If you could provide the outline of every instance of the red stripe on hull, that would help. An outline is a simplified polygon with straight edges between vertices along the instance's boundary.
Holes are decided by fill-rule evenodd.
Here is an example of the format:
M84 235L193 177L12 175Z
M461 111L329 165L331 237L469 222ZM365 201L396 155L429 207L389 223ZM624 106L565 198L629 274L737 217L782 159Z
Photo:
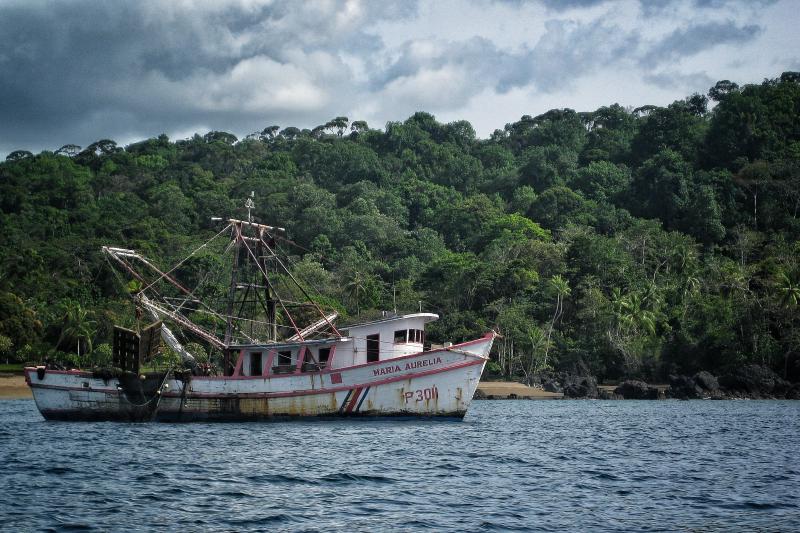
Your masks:
M345 411L347 413L348 413L352 412L353 408L356 404L361 393L363 389L361 388L356 388L348 405Z

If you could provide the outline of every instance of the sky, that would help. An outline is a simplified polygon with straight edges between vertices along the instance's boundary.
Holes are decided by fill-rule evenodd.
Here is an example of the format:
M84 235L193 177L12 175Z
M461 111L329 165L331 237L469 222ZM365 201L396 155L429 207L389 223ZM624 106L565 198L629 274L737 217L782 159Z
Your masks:
M625 106L664 105L698 92L704 94L717 80L728 79L740 84L760 82L789 70L800 71L800 0L319 0L149 0L109 2L98 0L0 0L0 156L15 150L55 150L66 144L86 145L107 137L123 145L164 133L174 140L213 130L227 131L242 137L271 125L312 128L338 116L367 121L371 128L383 128L388 121L403 121L416 111L430 112L443 122L467 119L482 138L525 115L535 116L555 107L587 111L615 103Z

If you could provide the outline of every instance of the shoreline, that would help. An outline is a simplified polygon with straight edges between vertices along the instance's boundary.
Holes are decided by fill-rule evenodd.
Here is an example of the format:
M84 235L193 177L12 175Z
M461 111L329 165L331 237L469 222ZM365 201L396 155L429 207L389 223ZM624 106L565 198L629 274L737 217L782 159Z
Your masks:
M474 398L476 400L522 399L535 400L555 400L564 398L564 393L551 392L538 388L530 387L518 382L503 382L481 381L478 385Z
M538 388L530 387L518 382L490 381L481 381L478 386L474 400L545 400L578 399L583 398L571 398L560 392L551 392ZM32 399L32 391L25 381L24 375L18 374L0 374L0 401L9 400ZM755 395L738 395L738 394L696 399L732 400L749 399L760 399L767 400L784 398L772 398ZM653 388L660 391L659 397L651 399L679 399L663 394L669 389L669 385L653 385ZM623 399L613 397L614 386L606 385L600 385L596 387L611 397L599 398L600 399Z
M0 374L0 400L32 399L32 393L30 388L25 381L24 375L14 374Z

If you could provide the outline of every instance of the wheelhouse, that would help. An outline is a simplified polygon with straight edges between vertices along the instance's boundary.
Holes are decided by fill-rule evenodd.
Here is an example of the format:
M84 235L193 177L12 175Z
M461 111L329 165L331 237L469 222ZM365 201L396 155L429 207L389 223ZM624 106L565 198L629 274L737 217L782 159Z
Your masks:
M300 374L345 368L363 364L374 363L423 352L426 346L425 325L438 319L438 315L431 313L418 313L388 317L339 329L347 335L337 338L245 345L231 347L239 353L233 375L240 377L265 377Z

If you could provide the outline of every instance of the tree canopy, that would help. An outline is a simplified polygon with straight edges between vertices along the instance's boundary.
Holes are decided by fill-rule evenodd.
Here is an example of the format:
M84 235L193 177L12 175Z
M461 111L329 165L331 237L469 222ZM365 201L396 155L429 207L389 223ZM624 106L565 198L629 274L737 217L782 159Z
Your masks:
M255 219L286 227L291 244L283 250L346 320L390 309L434 311L443 317L431 325L429 339L459 341L494 329L504 335L497 352L503 373L525 376L546 369L569 369L581 364L606 379L627 376L657 377L755 362L800 378L800 76L797 72L743 87L724 79L703 95L692 95L665 107L647 106L630 111L614 103L586 113L561 108L505 125L487 139L478 139L468 121L441 123L424 111L379 130L341 115L311 130L269 125L241 140L229 132L214 131L173 142L164 135L122 147L105 138L82 148L73 144L35 154L17 149L0 164L0 337L3 351L20 360L34 360L63 351L91 352L109 340L111 324L130 322L132 313L99 250L106 244L140 249L166 265L216 232L210 217L239 216L244 198L256 191Z

